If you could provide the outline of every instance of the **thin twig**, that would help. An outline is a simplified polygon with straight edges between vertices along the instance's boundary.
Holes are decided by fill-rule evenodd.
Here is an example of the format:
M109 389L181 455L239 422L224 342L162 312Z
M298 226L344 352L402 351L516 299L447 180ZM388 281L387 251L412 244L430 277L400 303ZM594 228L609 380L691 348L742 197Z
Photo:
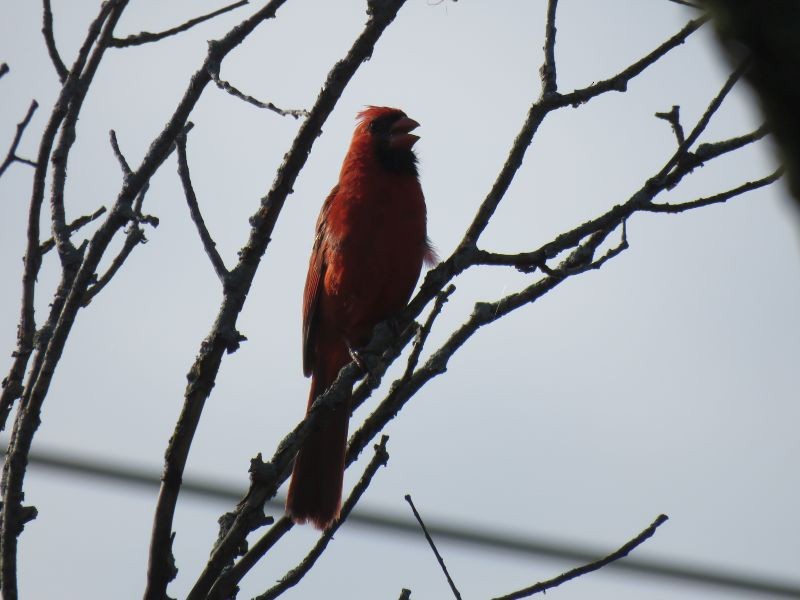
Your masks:
M108 48L108 42L128 0L106 1L102 10L107 10L107 17L103 18L102 14L92 23L92 30L97 31L95 35L88 36L64 86L74 85L74 91L64 117L58 142L53 150L50 160L53 166L52 187L50 200L52 231L63 270L77 271L79 258L76 249L71 241L66 222L64 199L69 155L76 138L76 125L90 84Z
M451 284L444 290L437 295L434 305L425 323L418 331L412 347L403 377L404 378L410 377L416 367L423 348L432 328L434 322L442 311L444 305L455 290L455 286Z
M284 516L277 521L270 528L244 555L241 559L223 573L214 584L208 594L207 600L223 600L230 597L240 581L265 554L289 531L293 528L294 524L290 517Z
M657 528L669 519L663 514L657 517L652 524L635 537L614 552L601 559L571 570L551 579L503 596L497 597L492 600L518 600L558 586L565 582L597 570L613 562L623 558L644 542L655 534Z
M136 223L132 223L121 249L105 273L98 278L96 282L86 290L82 303L84 307L88 306L91 302L113 278L122 266L135 247L140 243L144 243L147 241L143 231Z
M549 112L567 106L578 106L600 95L610 91L625 91L629 82L669 52L680 45L707 21L707 17L702 17L689 22L677 33L638 61L610 78L563 95L555 93L534 102L530 108L525 122L515 140L508 157L489 192L479 208L455 254L468 251L475 246L479 238L511 184L517 171L522 163L526 152L539 126ZM439 267L436 271L440 273L455 265L451 263Z
M544 62L540 70L540 75L543 83L542 98L557 93L557 74L555 57L556 27L556 10L558 0L548 0L544 48Z
M763 178L753 181L747 182L735 188L711 196L676 204L668 203L652 203L646 206L643 210L650 212L675 214L702 207L725 202L744 193L764 187L776 181L784 174L784 168L779 168L771 174Z
M276 113L282 116L291 116L296 119L309 116L309 112L304 109L283 109L270 102L263 102L253 97L242 92L227 81L220 78L218 70L218 65L211 65L210 74L213 80L219 88L244 101L259 108L267 109Z
M53 65L61 82L65 82L69 73L69 71L62 60L56 46L53 28L53 17L50 0L43 0L43 20L42 33L44 37L47 50Z
M584 103L593 98L610 91L625 92L629 83L646 69L651 66L672 50L684 43L688 37L696 31L709 20L709 16L702 16L688 22L682 29L651 52L615 75L604 80L599 81L588 86L563 95L557 98L558 104L577 106Z
M765 125L763 125L750 133L717 142L700 144L695 152L691 153L690 160L696 160L702 163L706 161L736 150L761 139L769 133L769 128Z
M204 222L191 181L187 157L186 144L186 136L183 132L176 140L178 163L178 171L192 219L197 229L204 248L221 283L225 285L230 273L226 267Z
M109 44L113 47L121 48L155 42L163 39L186 31L197 25L240 7L248 4L250 0L240 0L234 3L202 16L191 19L180 25L161 32L153 33L144 31L137 34L130 35L124 38L112 38Z
M113 152L119 163L124 176L130 175L132 172L131 168L120 149L115 131L112 128L109 132L110 142Z
M0 175L1 177L12 162L20 162L34 167L38 166L36 162L23 158L19 157L16 153L23 134L38 107L38 103L33 99L23 120L16 126L16 132L11 145L4 160L0 166Z
M434 554L441 568L456 599L461 600L461 595L448 571L443 559L437 548L424 523L412 500L410 494L406 494L404 498L409 504L416 519L421 527L426 539Z
M750 59L745 59L739 65L728 77L720 90L684 141L680 143L678 148L654 179L659 180L665 179L679 162L686 157L690 149L707 127L712 117L717 111L724 100L744 73L749 67ZM674 179L668 187L674 186L680 179Z
M102 206L91 214L82 216L69 223L67 227L70 233L73 233L88 224L94 221L107 212L106 207ZM40 253L43 255L52 250L55 245L53 238L49 238L40 244Z
M343 505L339 516L335 522L327 529L323 533L316 544L308 554L299 564L284 575L275 586L269 589L261 595L257 596L254 600L273 600L298 583L313 566L325 549L335 533L348 516L364 492L369 486L375 474L380 467L387 464L389 457L386 447L388 436L383 435L379 443L374 446L375 453L360 479Z

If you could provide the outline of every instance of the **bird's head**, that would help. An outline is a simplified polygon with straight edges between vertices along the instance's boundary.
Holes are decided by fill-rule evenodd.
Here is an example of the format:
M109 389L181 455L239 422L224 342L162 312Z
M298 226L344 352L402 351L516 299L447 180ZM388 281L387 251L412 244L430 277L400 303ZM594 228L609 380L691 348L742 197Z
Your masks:
M392 172L417 175L416 165L417 159L412 149L419 137L410 132L418 127L419 123L409 117L401 110L388 107L369 106L358 114L358 124L356 128L356 137L369 139L382 166Z

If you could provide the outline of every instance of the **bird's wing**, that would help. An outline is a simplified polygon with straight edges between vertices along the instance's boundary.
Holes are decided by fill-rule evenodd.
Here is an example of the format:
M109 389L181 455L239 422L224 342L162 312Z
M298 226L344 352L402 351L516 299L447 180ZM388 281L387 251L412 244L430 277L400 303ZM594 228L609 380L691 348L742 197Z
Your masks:
M315 356L315 340L316 334L318 301L322 291L326 267L323 244L325 235L325 228L330 207L340 187L336 185L325 200L316 225L316 232L305 285L303 299L303 368L305 376L310 376L313 371Z

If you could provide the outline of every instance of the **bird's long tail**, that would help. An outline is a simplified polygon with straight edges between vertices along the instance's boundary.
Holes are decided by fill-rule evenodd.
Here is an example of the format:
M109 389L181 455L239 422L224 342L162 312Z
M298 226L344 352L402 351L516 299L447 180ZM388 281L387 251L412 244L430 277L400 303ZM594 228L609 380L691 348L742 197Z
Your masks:
M349 399L332 413L323 426L312 430L304 442L296 458L286 503L287 514L297 523L311 522L317 529L325 529L339 516L342 490L350 404ZM342 360L328 361L342 364L337 367L332 364L320 364L315 367L312 377L308 405L309 410L317 395L323 393L337 376L340 367L350 361L346 351Z

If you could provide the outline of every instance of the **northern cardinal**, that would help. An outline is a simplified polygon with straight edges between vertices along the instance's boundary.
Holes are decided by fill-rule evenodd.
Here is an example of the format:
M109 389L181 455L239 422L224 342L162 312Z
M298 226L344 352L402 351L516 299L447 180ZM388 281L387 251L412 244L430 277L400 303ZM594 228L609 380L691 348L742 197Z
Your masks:
M434 254L426 233L426 207L418 178L417 159L412 147L419 138L411 132L420 125L399 109L370 106L358 114L356 128L340 172L339 180L325 201L319 214L303 299L303 373L312 378L307 408L336 378L341 368L351 361L351 352L367 344L375 325L397 314L405 307L416 284L424 261L434 261ZM348 402L335 410L323 426L311 432L304 442L296 458L285 509L295 523L310 522L319 529L325 529L339 517L350 406Z

